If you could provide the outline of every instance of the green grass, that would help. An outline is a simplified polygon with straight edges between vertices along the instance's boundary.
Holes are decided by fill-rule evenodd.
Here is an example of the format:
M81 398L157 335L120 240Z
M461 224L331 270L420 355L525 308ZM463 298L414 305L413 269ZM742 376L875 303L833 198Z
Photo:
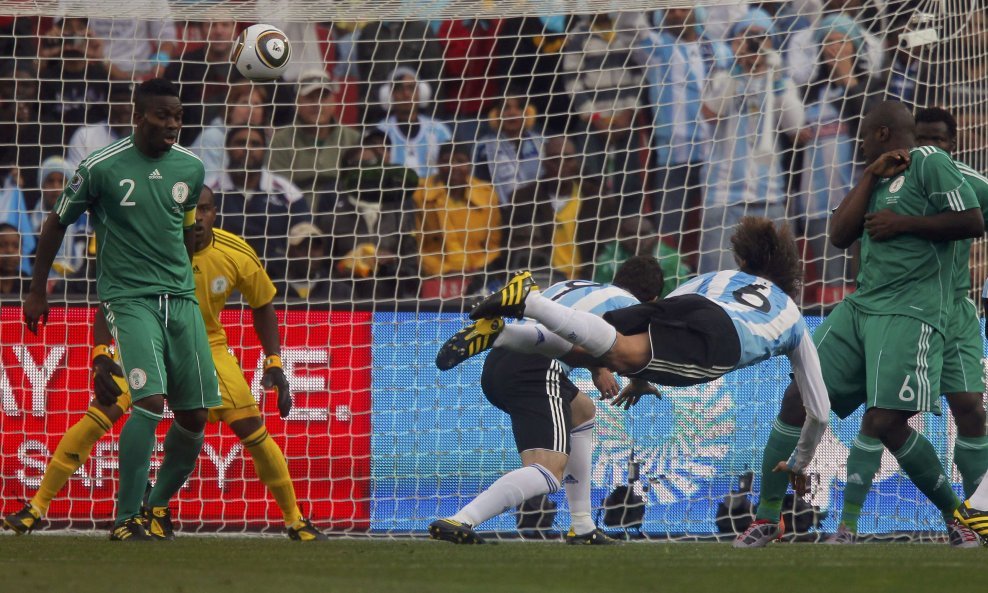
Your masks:
M558 543L517 543L466 547L428 541L361 541L337 540L322 544L305 544L270 538L183 538L171 543L121 544L91 537L37 536L0 538L0 591L85 593L94 592L260 592L287 593L297 591L361 593L366 592L499 592L512 593L666 591L735 593L783 591L797 593L866 591L870 593L919 591L930 593L979 590L988 549L954 550L945 545L880 544L837 547L807 544L777 544L761 550L735 550L724 544L633 543L611 548L568 547Z

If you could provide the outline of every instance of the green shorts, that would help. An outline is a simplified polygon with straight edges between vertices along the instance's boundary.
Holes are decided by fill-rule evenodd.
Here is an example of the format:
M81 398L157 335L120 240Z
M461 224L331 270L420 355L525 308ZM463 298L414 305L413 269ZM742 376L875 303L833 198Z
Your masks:
M931 326L917 319L901 315L876 315L864 313L845 301L835 308L814 333L824 381L828 390L833 411L841 418L845 418L863 404L876 408L939 413L940 378L943 359L944 339L942 334Z
M144 297L102 303L103 311L111 332L115 339L122 366L128 380L134 402L153 395L163 394L171 410L189 410L216 407L222 404L215 369L201 313L195 299L176 297Z
M941 392L950 394L966 392L983 393L985 389L983 358L984 343L981 331L982 325L976 305L969 298L964 298L955 304L953 312L948 319L945 338L945 348L941 381Z

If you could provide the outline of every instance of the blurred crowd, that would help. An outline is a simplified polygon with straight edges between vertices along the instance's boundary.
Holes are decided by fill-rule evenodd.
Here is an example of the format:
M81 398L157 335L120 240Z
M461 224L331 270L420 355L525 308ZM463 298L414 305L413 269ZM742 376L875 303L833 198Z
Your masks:
M293 43L294 59L281 79L267 83L246 82L229 63L236 36L248 23L0 17L0 294L17 295L25 289L39 228L77 165L88 153L130 133L133 82L161 75L179 84L185 109L181 142L202 158L218 208L217 226L241 235L257 250L284 298L315 302L455 298L495 289L511 270L532 269L542 283L573 278L609 282L617 265L633 254L652 254L662 262L668 292L692 274L732 267L729 239L733 225L744 215L763 215L791 225L801 239L807 269L803 306L834 304L852 287L854 259L826 242L828 215L857 179L857 123L870 102L891 98L922 106L945 99L931 90L948 88L978 109L954 112L963 129L977 128L986 106L985 60L953 60L950 68L931 68L935 61L899 38L919 23L910 0L796 0L630 13L478 20L279 23ZM68 231L48 288L54 293L93 295L95 241L88 220L81 220ZM988 14L973 2L964 33L972 57L988 51ZM960 138L968 153L982 145L976 139Z

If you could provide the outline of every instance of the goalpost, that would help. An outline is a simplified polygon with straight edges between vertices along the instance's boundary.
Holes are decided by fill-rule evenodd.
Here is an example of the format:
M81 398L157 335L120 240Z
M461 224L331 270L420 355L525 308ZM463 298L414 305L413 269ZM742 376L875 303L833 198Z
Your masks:
M74 0L0 0L0 69L0 221L20 231L23 253L30 253L45 204L96 140L126 132L129 81L164 72L181 86L187 115L182 143L202 156L221 211L217 226L238 225L288 297L278 294L283 356L296 400L292 415L283 420L259 383L263 359L247 307L235 298L223 317L229 341L264 412L269 431L285 452L302 510L319 526L344 534L423 535L431 519L450 515L518 461L507 416L486 402L480 388L481 357L442 374L432 364L439 345L460 327L472 298L501 285L513 269L532 269L541 284L577 278L607 281L620 260L635 250L661 256L668 280L728 262L731 204L749 201L748 213L772 216L795 229L806 258L807 285L799 301L814 327L853 284L854 259L825 247L826 215L856 178L855 126L867 101L887 96L952 111L959 121L957 159L988 172L988 8L966 0L809 0L762 3L773 27L735 39L745 8L706 0L510 0L506 1L154 0L104 4ZM593 496L594 509L635 471L632 489L646 501L643 533L660 539L716 535L717 507L746 471L758 472L763 447L788 380L789 365L775 359L697 388L663 390L662 400L644 401L629 412L598 405ZM60 256L66 274L51 277L52 317L37 338L23 329L19 290L0 295L0 495L5 515L36 491L43 469L63 432L83 413L90 398L89 346L97 296L87 278L92 248L84 225L66 237L73 242ZM226 428L210 425L199 466L173 506L182 531L279 532L282 518L236 438ZM117 424L50 507L46 527L103 528L114 511ZM298 203L291 215L224 208L222 198L239 193L225 150L226 133L239 125L263 130L268 168L293 183L269 208ZM861 533L907 532L912 538L943 530L938 514L886 455L859 523ZM251 86L231 75L227 58L234 34L253 21L282 27L294 47L286 79ZM837 528L847 449L859 426L860 412L833 427L814 461L812 504L829 513L821 529ZM954 426L947 416L915 419L948 463ZM448 143L477 178L466 198L442 191L446 173L463 189L464 168L449 167ZM988 273L983 240L971 257L975 293ZM515 515L505 513L479 529L507 536L516 532ZM319 137L320 112L349 127ZM405 147L395 137L408 129L424 133L420 145ZM558 492L554 530L568 527L564 498ZM417 112L416 126L377 123ZM580 388L596 396L587 374L572 375ZM14 266L27 273L30 257ZM730 77L746 66L755 74Z

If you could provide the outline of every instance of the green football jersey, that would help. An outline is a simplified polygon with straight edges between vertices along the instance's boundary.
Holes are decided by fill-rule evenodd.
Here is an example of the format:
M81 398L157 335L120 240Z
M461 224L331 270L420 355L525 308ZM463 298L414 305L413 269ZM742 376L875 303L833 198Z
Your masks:
M154 296L165 294L194 298L194 280L183 237L183 220L186 212L196 207L204 178L204 164L188 149L175 145L158 159L151 159L139 151L130 136L94 152L82 162L63 192L55 209L61 223L67 225L73 223L87 210L92 211L97 243L97 289L100 300L106 302L122 298Z
M955 262L963 242L955 241L933 242L910 234L900 235L888 241L875 242L864 232L861 241L861 259L857 290L846 299L863 311L874 314L898 314L916 318L943 332L948 314L952 306L957 284ZM939 149L927 146L912 149L910 164L906 170L891 178L882 179L872 192L868 212L890 209L899 214L911 216L928 216L947 211L962 211L981 206L973 191L948 154Z
M958 242L962 244L955 261L955 273L959 280L956 294L956 298L969 298L971 288L970 257L973 239ZM955 164L972 188L979 202L985 222L988 229L988 179L963 162L955 160Z

